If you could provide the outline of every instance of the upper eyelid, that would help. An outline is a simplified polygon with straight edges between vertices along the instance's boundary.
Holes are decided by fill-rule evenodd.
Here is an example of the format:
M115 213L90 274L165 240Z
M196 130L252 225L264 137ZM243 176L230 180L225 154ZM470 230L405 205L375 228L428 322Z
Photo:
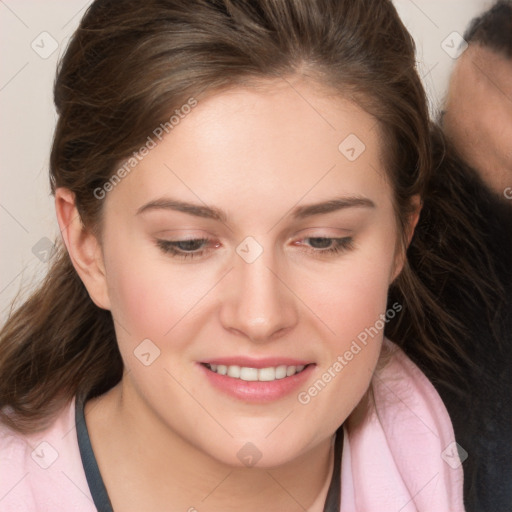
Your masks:
M298 230L293 229L295 235L286 235L287 239L299 237L308 238L340 238L354 234L356 230L355 228L348 228L320 226L308 226ZM156 237L163 236L164 233L176 233L172 236L177 238L167 241L184 241L204 239L211 240L221 238L221 235L211 234L203 234L181 235L177 234L184 231L191 232L197 231L192 227L190 228L170 229L160 230L153 235ZM314 233L310 234L303 234L311 230L333 230L337 233L329 234L324 233L318 234ZM242 237L242 240L246 237Z
M296 236L304 236L303 232L316 229L321 230L333 230L334 234L324 237L334 238L338 238L345 235L351 235L360 230L368 222L364 219L350 217L344 221L352 225L352 227L343 227L332 225L341 221L328 220L316 221L312 226L309 222L314 221L312 217L308 220L294 222L289 226L282 230L278 237L279 240L289 240ZM230 237L234 235L234 230L228 227L229 233L224 232L222 228L219 229L213 226L199 226L189 225L191 226L166 229L153 229L149 228L152 235L156 237L165 237L165 234L176 237L178 241L185 239L214 238ZM357 211L371 210L371 208L367 208L347 207L351 214ZM178 235L183 232L190 232L195 233L189 238L185 235ZM267 230L267 234L273 230L277 224L275 224L271 229ZM247 235L239 235L241 242ZM320 223L315 226L316 222Z
M218 237L204 236L192 236L190 237L181 237L171 240L163 238L156 238L157 242L172 243L189 242L196 241L194 242L202 241L206 243L218 240ZM343 235L309 234L304 234L299 236L289 237L289 240L297 239L301 240L302 239L316 238L327 239L333 239L333 240L353 237L353 230L342 230L346 233Z

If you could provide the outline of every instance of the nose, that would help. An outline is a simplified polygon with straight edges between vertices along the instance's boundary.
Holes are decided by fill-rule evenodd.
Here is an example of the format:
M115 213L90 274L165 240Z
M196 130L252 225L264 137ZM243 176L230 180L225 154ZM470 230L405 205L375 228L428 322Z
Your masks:
M298 316L296 297L287 282L287 273L279 269L270 251L264 250L262 254L254 261L250 263L235 254L234 267L227 277L224 283L224 298L222 302L220 315L222 324L225 329L240 336L241 335L256 343L262 343L274 340L288 332L297 324Z

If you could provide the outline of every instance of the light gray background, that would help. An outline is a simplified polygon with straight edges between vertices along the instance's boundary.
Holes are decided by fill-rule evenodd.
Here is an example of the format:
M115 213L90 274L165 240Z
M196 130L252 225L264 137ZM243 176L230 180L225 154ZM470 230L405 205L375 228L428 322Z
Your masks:
M58 232L53 200L48 183L48 158L56 116L52 100L52 87L57 61L90 1L66 0L47 0L43 2L15 0L0 0L0 109L1 113L0 160L0 263L0 323L4 322L8 315L11 301L22 286L25 291L22 298L46 272L47 239L53 240ZM429 96L431 113L435 115L441 105L454 59L443 50L442 43L454 32L463 33L469 20L492 4L493 0L394 0L397 8L416 41L418 66ZM58 45L51 55L52 45Z

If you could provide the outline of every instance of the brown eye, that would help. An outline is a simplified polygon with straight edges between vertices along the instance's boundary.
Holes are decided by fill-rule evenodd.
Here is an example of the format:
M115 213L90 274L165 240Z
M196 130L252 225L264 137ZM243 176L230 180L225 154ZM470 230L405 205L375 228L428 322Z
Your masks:
M351 237L336 238L328 237L307 237L302 240L308 241L308 245L312 248L311 252L321 255L332 255L347 251L353 248L353 238Z
M208 250L202 248L211 240L204 238L200 239L193 239L173 241L161 240L157 240L157 244L164 253L170 254L174 257L185 259L188 258L194 258L203 256ZM216 244L217 248L220 244Z

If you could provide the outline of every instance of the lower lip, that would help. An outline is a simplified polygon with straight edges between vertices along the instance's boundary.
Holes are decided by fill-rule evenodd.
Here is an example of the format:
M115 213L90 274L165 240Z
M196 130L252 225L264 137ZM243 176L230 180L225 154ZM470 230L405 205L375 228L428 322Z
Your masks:
M272 381L247 381L218 374L210 370L202 364L198 363L200 368L208 379L212 386L230 396L243 401L257 403L264 403L278 400L290 394L300 388L310 376L315 367L315 364L310 364L302 371L292 376Z

